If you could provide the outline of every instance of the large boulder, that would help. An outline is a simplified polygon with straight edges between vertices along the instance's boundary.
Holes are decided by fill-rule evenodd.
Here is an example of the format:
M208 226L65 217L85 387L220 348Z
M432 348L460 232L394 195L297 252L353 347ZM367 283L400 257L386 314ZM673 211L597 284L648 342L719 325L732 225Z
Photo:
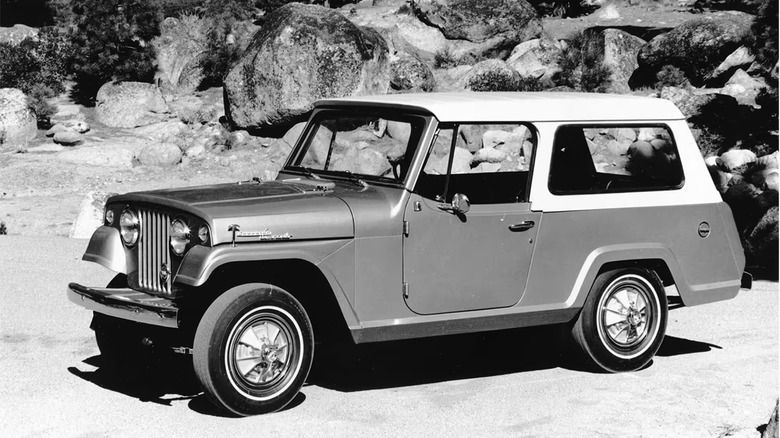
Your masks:
M35 38L38 34L39 30L22 24L16 24L11 27L0 27L0 43L7 43L13 45L17 45L27 38Z
M390 66L391 74L390 85L393 90L404 92L430 92L434 90L436 85L433 74L427 64L417 57L404 53L397 55L390 56Z
M563 49L563 43L558 41L554 41L548 38L533 39L519 44L513 49L506 63L515 70L523 78L528 78L537 79L544 82L552 84L552 77L561 70L558 61Z
M757 107L756 98L762 91L768 88L768 85L763 78L753 78L744 71L739 69L731 77L721 91L722 94L728 95L734 97L741 104Z
M651 84L655 82L655 74L667 65L672 65L682 70L693 86L702 86L715 70L729 55L746 42L753 19L751 15L735 12L716 18L704 18L687 21L669 32L655 37L640 50L637 57L639 68L632 77L631 87Z
M36 119L28 107L26 97L22 91L14 88L0 88L0 151L17 150L24 147L35 138L37 131L37 123Z
M324 7L291 3L280 8L269 15L262 29L225 77L226 115L234 125L244 128L261 128L276 125L288 125L299 121L318 99L370 94L383 94L388 91L390 79L387 42L374 30L359 28L338 13Z
M631 91L628 83L631 76L638 66L637 55L646 42L642 39L619 29L606 29L599 33L597 40L599 45L603 48L603 64L610 69L610 91L617 93L627 93Z
M196 22L194 18L186 18L180 19L169 17L160 24L160 36L156 37L152 42L157 57L158 71L156 75L156 80L179 93L186 93L194 91L200 84L203 78L203 72L201 66L202 59L207 47L206 33L201 29L203 25Z
M165 142L159 142L155 143L151 143L142 149L137 158L140 164L149 166L164 167L168 167L177 164L181 161L182 155L181 149L176 144Z
M416 16L425 23L440 30L448 40L464 40L481 44L488 43L492 46L485 54L494 54L500 57L505 57L513 47L522 42L538 37L542 32L541 20L536 10L526 0L413 0L411 4Z
M103 85L99 90L96 97L95 113L98 121L110 127L129 128L157 123L167 119L168 107L159 89L152 84L137 82L112 82Z

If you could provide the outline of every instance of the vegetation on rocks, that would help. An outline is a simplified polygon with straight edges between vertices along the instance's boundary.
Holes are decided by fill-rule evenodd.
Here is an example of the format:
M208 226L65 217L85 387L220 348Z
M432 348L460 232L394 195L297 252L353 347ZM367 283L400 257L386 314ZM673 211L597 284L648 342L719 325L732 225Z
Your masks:
M74 0L73 9L76 15L75 31L72 36L73 50L72 63L78 96L88 101L92 100L100 87L109 81L139 81L152 82L156 68L155 53L150 43L154 37L160 35L159 26L161 19L158 9L143 0Z
M561 69L553 78L556 84L569 87L579 91L594 92L606 92L609 85L610 71L603 63L604 56L603 49L599 44L595 43L593 33L581 32L576 34L568 41L568 45L562 51L558 63Z

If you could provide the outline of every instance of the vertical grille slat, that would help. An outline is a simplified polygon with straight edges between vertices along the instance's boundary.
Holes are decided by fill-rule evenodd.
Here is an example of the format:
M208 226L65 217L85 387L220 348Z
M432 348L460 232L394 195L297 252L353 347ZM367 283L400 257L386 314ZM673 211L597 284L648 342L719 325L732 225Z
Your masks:
M138 247L138 284L141 289L164 294L170 294L171 288L171 282L170 275L163 281L160 276L163 263L170 271L171 267L169 248L169 229L170 219L168 215L160 212L142 209L139 213L141 224L141 235Z

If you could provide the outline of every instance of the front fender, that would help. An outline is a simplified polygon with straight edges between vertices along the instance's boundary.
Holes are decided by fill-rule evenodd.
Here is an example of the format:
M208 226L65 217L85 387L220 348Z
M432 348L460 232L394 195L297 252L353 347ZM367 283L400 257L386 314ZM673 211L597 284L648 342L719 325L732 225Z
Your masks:
M92 235L86 251L81 260L97 263L115 272L120 273L127 274L127 264L126 251L118 229L106 226L100 226Z
M202 286L219 267L241 262L254 262L288 260L301 260L312 264L321 272L330 286L347 324L351 328L357 327L359 323L354 307L354 280L355 274L354 243L353 239L281 242L232 245L222 245L215 247L198 246L191 249L185 256L174 279L174 283L194 287Z

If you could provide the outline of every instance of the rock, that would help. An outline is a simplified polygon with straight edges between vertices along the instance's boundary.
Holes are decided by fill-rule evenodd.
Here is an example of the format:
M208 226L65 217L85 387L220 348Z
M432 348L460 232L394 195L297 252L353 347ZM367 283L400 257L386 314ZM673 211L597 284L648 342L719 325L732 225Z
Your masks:
M778 190L778 183L780 183L780 171L777 169L762 169L751 173L751 181L757 188L765 190Z
M729 184L733 177L731 173L724 172L715 165L708 165L708 170L715 186L720 193L724 193L728 190Z
M22 91L14 88L0 88L0 152L18 150L24 148L36 137L37 131L37 121L27 105L27 101L26 97Z
M407 123L392 121L387 121L386 132L391 138L403 141L408 141L411 134L411 125Z
M725 169L730 171L756 161L756 154L750 150L736 149L732 149L722 154L719 158L719 165Z
M481 163L485 162L490 163L500 163L507 158L507 154L497 149L490 147L486 147L479 150L474 154L472 159L472 163Z
M598 18L604 20L617 20L621 18L621 16L617 8L614 4L607 4L602 8L600 9L597 15Z
M193 95L186 95L174 100L167 101L171 112L183 122L189 124L201 124L217 120L224 112L224 108L221 104L219 105L210 104L197 96Z
M0 43L7 43L15 46L22 42L25 38L36 38L39 32L37 29L21 24L15 24L11 27L0 27Z
M98 146L85 146L74 149L69 149L58 154L58 158L62 161L82 165L109 167L124 169L132 168L135 155L133 148L126 148L119 145L100 145Z
M69 130L63 124L57 123L50 128L45 133L46 137L52 137L56 134L62 132L68 132Z
M183 131L187 128L187 125L180 121L175 120L168 121L142 126L128 130L132 135L154 141L168 141L175 137L179 137Z
M764 169L778 169L778 151L775 151L774 153L757 158L756 165Z
M166 113L168 108L159 89L152 84L137 82L112 82L104 85L99 89L96 98L95 114L99 122L111 127L130 128L158 123L168 119Z
M747 237L745 244L745 254L748 259L748 263L777 270L778 264L778 206L775 205L766 211Z
M331 169L337 171L351 171L368 175L381 176L391 170L391 166L385 155L380 152L370 148L358 148L354 147L348 149L344 154L335 158L331 165Z
M698 95L689 90L675 87L663 87L660 93L660 98L669 100L673 102L683 114L687 118L702 118L702 109L706 107L711 113L713 108L717 108L723 114L733 114L737 112L738 103L733 97L717 93L712 94ZM705 118L709 114L704 114Z
M464 78L465 85L464 89L475 91L516 91L520 80L520 74L509 66L506 62L496 59L488 59L475 65Z
M181 19L170 17L166 18L160 25L160 35L151 42L156 54L158 71L154 78L164 83L178 93L189 93L195 91L200 84L204 77L201 63L207 48L207 32L205 20L194 16L187 16Z
M747 14L736 12L732 12L717 18L704 18L687 21L669 32L655 37L640 50L637 57L639 67L632 77L631 82L632 88L655 83L655 74L667 65L672 65L682 70L693 86L702 86L715 70L728 56L745 43L754 17Z
M389 88L390 76L387 43L376 31L359 28L338 13L324 7L291 3L276 10L268 16L262 30L255 34L254 40L225 77L226 114L233 125L243 128L260 128L275 125L287 125L299 121L317 99L369 94L385 94Z
M58 144L65 146L74 146L83 143L84 140L82 135L77 132L65 130L67 131L57 132L53 137L53 141Z
M513 47L522 42L538 37L542 32L541 21L537 12L529 3L523 0L413 0L410 5L416 16L423 22L440 30L448 40L464 40L476 43L490 43L493 47L482 54L494 53L499 57L505 57Z
M606 29L598 35L597 41L603 50L603 65L610 69L610 86L609 91L616 93L627 93L631 91L628 83L631 76L638 66L637 59L637 55L646 42L640 38L619 29Z
M142 150L137 158L141 165L164 167L170 167L180 162L182 157L182 153L179 147L172 143L155 142L148 145Z
M294 147L302 133L306 125L306 122L302 122L295 125L286 132L282 139L284 142L288 144L291 148Z
M437 87L437 91L463 91L467 86L466 76L472 71L472 66L465 65L446 69L437 69L433 71Z
M745 71L738 69L728 81L721 91L722 94L729 95L735 98L740 104L749 105L755 107L760 107L756 102L756 97L764 90L769 87L764 79L750 77Z
M469 151L465 149L460 147L456 147L455 152L453 157L452 170L452 174L469 173L471 169L471 164L473 156Z
M425 62L416 57L406 54L390 57L390 69L391 73L390 82L390 86L393 90L409 92L430 92L435 90L435 80L433 74Z
M512 68L517 71L521 78L531 78L538 79L543 82L552 83L552 79L555 74L561 70L558 61L562 51L562 44L551 40L547 38L540 38L527 41L516 46L507 60L507 64Z
M722 83L724 84L733 74L736 70L740 69L744 70L748 69L755 60L755 56L751 53L749 49L744 46L741 46L732 53L706 78L708 82L718 85Z
M89 191L81 203L78 215L74 222L69 234L69 238L86 239L90 238L96 229L104 224L104 209L107 199L115 194L98 191Z

